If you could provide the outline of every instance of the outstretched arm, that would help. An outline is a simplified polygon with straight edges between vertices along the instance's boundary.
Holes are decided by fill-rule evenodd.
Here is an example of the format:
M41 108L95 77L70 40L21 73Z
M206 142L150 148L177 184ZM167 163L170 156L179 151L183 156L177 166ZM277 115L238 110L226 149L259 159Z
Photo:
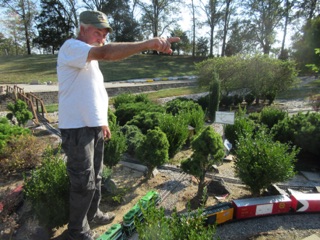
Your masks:
M111 43L104 46L91 48L88 56L88 60L96 60L115 61L124 59L130 56L143 51L149 50L153 50L169 54L172 54L171 43L177 42L181 41L179 37L163 38L157 37L152 39L138 42Z

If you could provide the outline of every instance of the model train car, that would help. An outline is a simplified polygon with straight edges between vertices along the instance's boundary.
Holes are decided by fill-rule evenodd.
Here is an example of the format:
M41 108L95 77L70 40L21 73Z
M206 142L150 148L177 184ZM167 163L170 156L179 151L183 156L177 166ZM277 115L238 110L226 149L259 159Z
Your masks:
M295 213L304 212L320 212L320 193L303 193L289 189L288 195L282 194L278 195L253 198L240 199L234 200L230 202L220 203L216 205L205 208L202 214L206 217L205 224L213 225L217 225L237 220L273 215L283 214L297 212ZM148 208L152 204L156 204L161 200L159 194L155 191L150 191L142 198L139 201L123 218L123 225L115 224L106 232L97 239L100 240L115 240L126 239L131 236L135 232L134 219L137 218L141 221L144 219L140 207Z
M139 219L139 221L143 221L143 216L142 209L140 208L146 209L159 203L161 199L159 193L155 191L149 191L146 195L141 198L136 205L135 205L123 216L123 220L122 225L118 224L116 224L112 225L109 229L98 238L98 240L123 240L130 236L134 233L136 228L135 227L134 223L135 219Z

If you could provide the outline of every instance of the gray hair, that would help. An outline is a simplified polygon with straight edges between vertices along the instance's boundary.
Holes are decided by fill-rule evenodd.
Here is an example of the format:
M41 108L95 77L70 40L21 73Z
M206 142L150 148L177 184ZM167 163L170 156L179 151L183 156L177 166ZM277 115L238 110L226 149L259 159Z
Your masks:
M86 24L82 22L80 22L80 24L77 30L77 36L79 36L80 32L81 26L85 28L86 29L90 26L92 26L90 24Z

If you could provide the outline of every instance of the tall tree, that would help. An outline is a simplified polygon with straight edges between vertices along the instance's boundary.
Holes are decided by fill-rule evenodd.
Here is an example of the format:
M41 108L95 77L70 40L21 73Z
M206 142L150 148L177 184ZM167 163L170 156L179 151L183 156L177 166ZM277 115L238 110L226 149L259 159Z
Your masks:
M9 37L6 42L6 54L15 55L26 54L27 52L25 41L25 37L23 25L21 23L21 18L17 15L15 11L10 10L5 11L5 13L7 17L6 19L2 21L7 30L6 32Z
M303 28L302 33L297 33L295 36L292 47L293 49L293 58L297 61L299 68L303 73L309 70L305 65L313 63L313 64L320 65L320 59L319 55L315 54L315 48L319 48L320 30L320 16L314 19L306 22Z
M243 2L244 6L244 12L251 20L251 27L256 34L255 39L260 45L263 50L263 53L268 55L270 53L271 47L275 42L276 32L277 27L279 27L283 15L282 0L246 0Z
M256 47L253 40L255 35L254 31L251 27L250 28L251 24L249 20L243 21L238 20L234 21L230 27L231 33L228 41L226 44L225 50L225 54L226 56L230 56L238 54L247 54L251 52L255 52L256 51Z
M141 33L141 29L139 23L134 19L133 15L133 11L130 7L128 0L110 0L103 3L101 11L107 14L109 18L109 21L114 31L110 36L111 40L119 42L134 41L140 40L143 38Z
M196 26L198 23L197 16L198 14L197 7L194 2L194 0L191 0L191 4L188 5L190 11L192 16L192 48L192 54L193 58L195 56L196 46Z
M187 34L183 30L179 28L175 28L172 32L171 34L172 38L173 36L180 37L180 42L172 44L172 48L174 52L176 50L179 56L182 50L185 54L190 52L190 47L191 47L189 38L188 38Z
M225 0L225 7L223 13L224 11L223 22L223 39L221 52L221 56L225 56L226 42L227 35L229 28L230 19L234 9L232 8L232 4L233 0Z
M285 45L287 34L288 26L291 22L294 17L293 15L293 11L292 10L296 3L296 0L285 0L284 3L284 16L283 14L284 21L283 32L283 37L281 46L280 57L281 59L285 59L286 52L285 49Z
M36 17L36 20L40 23L37 25L39 36L34 39L34 43L39 45L41 47L47 49L51 49L53 55L57 49L58 50L65 40L73 36L73 30L74 26L70 20L68 15L64 15L65 11L61 11L64 7L60 1L54 0L41 0L41 6L42 10L39 16Z
M207 38L203 37L200 37L197 42L196 45L196 56L207 56L208 52L208 42L209 42Z
M319 15L320 13L320 1L318 0L298 0L298 8L297 15L300 17L304 17L307 21L312 19Z
M209 36L210 34L209 43L210 41L209 48L209 56L213 56L214 34L215 28L218 24L222 17L222 13L219 9L218 11L218 5L219 1L217 0L207 0L207 2L204 2L201 0L201 7L206 17L205 23L209 26Z
M1 0L0 5L1 6L6 8L11 11L9 12L14 12L19 18L23 29L25 40L27 50L27 54L30 55L31 53L31 44L32 30L32 26L33 20L36 14L36 4L34 1L30 0Z
M162 36L166 30L170 30L170 27L174 26L177 23L178 19L177 17L179 12L178 4L180 3L180 0L152 0L151 3L147 3L140 0L138 0L137 3L142 9L142 20L141 18L142 29L145 31L147 35L152 34L153 37Z

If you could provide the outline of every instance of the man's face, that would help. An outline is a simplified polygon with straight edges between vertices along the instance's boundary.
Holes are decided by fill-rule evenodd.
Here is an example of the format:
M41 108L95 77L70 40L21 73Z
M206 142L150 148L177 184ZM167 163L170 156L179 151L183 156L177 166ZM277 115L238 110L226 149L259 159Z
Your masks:
M106 29L99 29L92 26L90 26L83 30L83 33L84 41L89 44L93 46L103 46L105 43L108 32L108 30Z

